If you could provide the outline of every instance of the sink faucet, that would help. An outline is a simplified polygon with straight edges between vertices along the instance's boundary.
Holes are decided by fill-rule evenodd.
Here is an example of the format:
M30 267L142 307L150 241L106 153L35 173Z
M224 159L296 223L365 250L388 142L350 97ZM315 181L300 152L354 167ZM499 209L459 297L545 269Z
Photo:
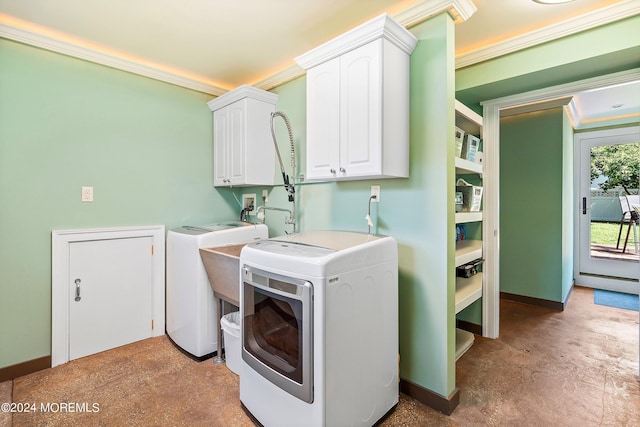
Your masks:
M288 218L285 218L285 224L289 224L293 226L293 232L297 231L296 230L296 222L294 214L291 210L282 208L266 206L262 205L257 208L256 214L259 220L264 220L264 210L271 210L285 212L289 214Z

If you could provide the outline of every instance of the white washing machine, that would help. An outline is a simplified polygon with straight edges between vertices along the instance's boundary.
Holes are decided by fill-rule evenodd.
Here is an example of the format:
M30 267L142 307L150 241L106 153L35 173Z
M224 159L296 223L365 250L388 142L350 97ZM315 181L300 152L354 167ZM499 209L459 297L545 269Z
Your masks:
M242 243L268 238L268 228L262 224L256 225L239 221L230 221L200 226L185 226L168 231L166 258L166 332L175 344L195 357L203 359L212 355L217 350L217 334L215 323L217 312L211 287L199 253L199 247L223 246Z
M396 241L390 237L339 231L319 231L293 234L252 243L243 248L240 259L242 282L240 301L242 322L242 368L240 376L240 400L245 407L263 426L372 426L397 405L399 397L398 370L398 261Z

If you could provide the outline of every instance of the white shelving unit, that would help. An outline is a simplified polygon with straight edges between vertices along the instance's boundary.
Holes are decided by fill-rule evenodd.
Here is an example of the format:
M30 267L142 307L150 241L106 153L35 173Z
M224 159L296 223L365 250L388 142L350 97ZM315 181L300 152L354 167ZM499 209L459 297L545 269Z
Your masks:
M456 313L460 312L482 296L482 274L481 272L469 278L457 278L456 283Z
M456 243L456 259L455 266L457 267L482 257L482 240L463 240Z
M483 166L481 163L474 162L457 157L455 158L456 174L464 174L473 173L482 174L482 170Z
M456 286L455 309L456 314L463 310L483 296L483 276L481 272L469 278L456 277ZM465 133L481 137L483 124L482 117L461 103L455 100L456 126L465 131ZM455 268L459 266L483 257L483 240L463 240L456 243ZM455 161L456 175L477 174L482 178L483 164L456 157ZM474 340L474 334L460 329L456 329L456 361L472 346ZM482 222L483 218L483 212L456 212L455 217L456 224Z
M459 224L471 222L478 222L482 221L482 212L457 212L455 216L456 224Z
M471 347L475 339L473 334L467 331L460 329L456 329L456 361Z

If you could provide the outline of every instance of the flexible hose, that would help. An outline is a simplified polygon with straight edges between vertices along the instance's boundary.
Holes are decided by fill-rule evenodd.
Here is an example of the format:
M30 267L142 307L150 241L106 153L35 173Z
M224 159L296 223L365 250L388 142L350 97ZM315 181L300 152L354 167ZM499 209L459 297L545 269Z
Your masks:
M282 175L285 188L288 194L288 198L290 202L294 202L294 197L295 189L294 185L295 181L295 152L292 129L288 117L282 112L277 111L271 113L271 132ZM289 176L286 174L282 160L277 143L274 126L275 118L280 116L284 121L287 128L290 144L290 148L292 172L293 182L290 183Z
M284 173L284 168L283 164L277 145L274 128L274 121L275 117L280 117L284 120L287 130L289 138L290 146L290 158L292 170L292 175L295 180L295 170L296 166L295 161L295 150L292 129L288 118L285 113L278 111L271 113L271 131L276 150L280 164L281 168L281 172Z

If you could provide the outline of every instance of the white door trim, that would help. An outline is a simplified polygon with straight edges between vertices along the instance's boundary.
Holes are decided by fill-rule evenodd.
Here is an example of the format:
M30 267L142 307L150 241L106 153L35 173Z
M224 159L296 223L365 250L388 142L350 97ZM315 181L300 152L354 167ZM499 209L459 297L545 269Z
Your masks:
M70 280L69 263L69 245L74 242L139 237L151 237L154 245L154 254L152 262L152 313L154 321L153 337L165 334L165 229L163 225L153 226L129 227L65 230L52 230L52 342L51 361L52 367L65 363L69 361L69 288L68 284Z
M490 100L481 102L483 109L483 139L485 166L483 183L486 195L484 200L486 216L483 225L483 240L486 253L485 257L489 262L485 262L484 269L488 270L483 298L483 335L492 338L497 338L499 334L499 301L500 297L499 274L500 259L499 244L499 203L500 197L499 174L500 120L501 110L524 105L545 102L557 98L571 96L577 92L640 80L640 68L635 69L547 88ZM574 251L576 257L578 251Z

